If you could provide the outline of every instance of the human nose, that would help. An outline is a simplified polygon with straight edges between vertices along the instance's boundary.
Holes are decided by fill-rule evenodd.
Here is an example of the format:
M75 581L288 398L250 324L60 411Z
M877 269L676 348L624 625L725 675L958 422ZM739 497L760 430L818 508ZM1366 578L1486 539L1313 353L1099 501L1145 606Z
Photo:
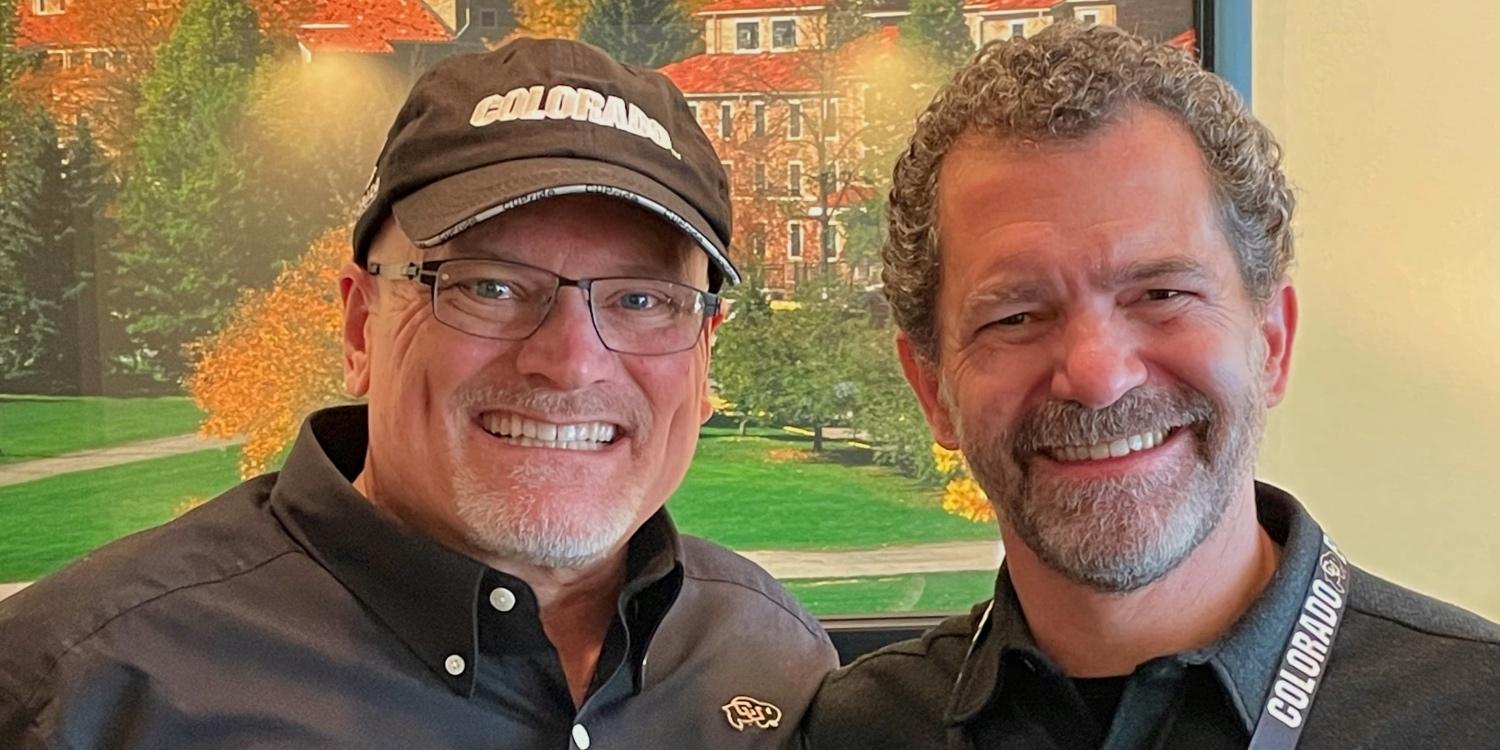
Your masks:
M517 367L521 375L543 381L551 387L561 390L573 389L603 379L611 364L612 353L604 345L594 325L586 292L578 288L576 293L569 292L567 287L561 287L540 326L527 338L521 341L517 357Z
M1062 339L1062 350L1052 378L1053 397L1073 401L1091 409L1101 409L1118 401L1124 394L1146 383L1147 369L1139 355L1137 343L1128 331L1124 331L1108 316L1084 316L1070 322Z

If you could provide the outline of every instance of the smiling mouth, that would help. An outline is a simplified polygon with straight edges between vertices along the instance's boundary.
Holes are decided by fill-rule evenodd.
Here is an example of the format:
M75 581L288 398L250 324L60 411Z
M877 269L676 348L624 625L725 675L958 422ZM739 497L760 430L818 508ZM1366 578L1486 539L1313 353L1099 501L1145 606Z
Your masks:
M1043 451L1049 458L1064 463L1071 463L1102 460L1127 456L1134 453L1150 450L1162 444L1168 438L1176 432L1178 428L1165 428L1116 438L1111 440L1083 446L1064 446L1048 448Z
M534 419L507 412L487 412L479 416L479 423L485 431L507 443L523 447L583 451L599 451L614 443L623 432L619 426L612 423L595 421L572 423L557 423Z

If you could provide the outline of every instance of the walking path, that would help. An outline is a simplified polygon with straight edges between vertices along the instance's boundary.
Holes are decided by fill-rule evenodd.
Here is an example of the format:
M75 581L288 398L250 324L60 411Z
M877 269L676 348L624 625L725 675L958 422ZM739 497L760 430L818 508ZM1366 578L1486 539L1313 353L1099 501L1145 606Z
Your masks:
M882 576L903 574L998 569L1002 549L997 541L969 541L890 546L876 549L828 551L795 551L773 550L740 552L781 579Z
M227 440L203 438L193 433L183 435L154 439L117 446L76 452L53 457L0 465L0 486L13 485L67 473L113 466L139 461L225 447L242 443L242 438Z

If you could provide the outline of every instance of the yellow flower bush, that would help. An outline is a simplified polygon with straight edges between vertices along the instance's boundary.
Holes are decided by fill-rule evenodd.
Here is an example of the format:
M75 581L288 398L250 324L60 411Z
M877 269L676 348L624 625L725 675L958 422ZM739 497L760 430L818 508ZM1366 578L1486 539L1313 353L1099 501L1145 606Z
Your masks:
M990 523L995 521L994 509L983 490L973 478L962 454L933 443L932 448L934 464L938 472L948 477L942 501L942 507L945 511L977 523Z

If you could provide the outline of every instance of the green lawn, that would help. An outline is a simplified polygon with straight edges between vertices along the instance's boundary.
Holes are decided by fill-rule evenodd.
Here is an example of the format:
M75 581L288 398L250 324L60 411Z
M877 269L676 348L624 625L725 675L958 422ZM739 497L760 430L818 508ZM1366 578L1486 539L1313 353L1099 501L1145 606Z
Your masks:
M994 571L960 571L872 577L814 579L797 579L784 581L787 588L815 614L941 613L967 611L974 603L992 597L996 575Z
M191 497L211 497L231 487L237 480L237 451L231 448L193 453L80 472L0 488L0 581L28 581L58 568L78 556L110 540L167 521L178 504Z
M192 432L203 416L187 397L174 397L121 399L0 395L0 463L14 462Z
M731 429L705 427L697 455L680 490L668 504L681 529L739 549L824 549L876 547L881 545L996 538L993 524L976 524L941 511L937 490L906 479L887 468L868 464L868 451L829 441L825 456L812 455L808 439L760 429L741 439Z

